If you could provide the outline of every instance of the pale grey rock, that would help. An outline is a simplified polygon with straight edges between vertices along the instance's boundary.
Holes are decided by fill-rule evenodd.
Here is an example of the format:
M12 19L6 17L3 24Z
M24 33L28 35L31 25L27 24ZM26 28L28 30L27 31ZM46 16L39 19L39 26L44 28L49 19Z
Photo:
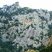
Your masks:
M32 46L32 48L37 48L41 46L43 44L45 46L47 42L45 44L45 40L46 42L49 36L48 35L48 29L49 31L48 25L52 23L52 19L50 22L50 15L48 11L38 10L37 8L37 10L31 13L25 14L20 14L24 12L23 11L19 14L17 15L15 14L9 18L11 18L11 20L7 17L3 16L1 17L0 15L0 28L1 28L3 29L0 29L0 32L2 36L2 41L4 42L11 41L14 43L11 45L16 45L17 43L17 48L21 47L20 46L24 49L29 48L27 47ZM14 7L13 5L10 9L9 11L9 15L11 12L11 14L17 10L18 9L20 8L18 7L17 6L17 2ZM8 20L8 23L7 24L2 21L7 20ZM14 9L15 6L16 6L18 8ZM3 9L4 11L4 8ZM17 13L18 13L18 12L17 11ZM3 28L3 27L4 27L5 28Z

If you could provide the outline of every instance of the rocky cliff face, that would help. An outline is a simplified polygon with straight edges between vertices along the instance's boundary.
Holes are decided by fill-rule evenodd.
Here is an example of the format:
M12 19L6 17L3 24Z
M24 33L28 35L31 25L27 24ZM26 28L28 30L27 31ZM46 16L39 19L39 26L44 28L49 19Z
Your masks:
M49 11L40 9L31 9L26 7L22 8L18 6L20 5L16 6L16 4L14 4L10 6L6 6L2 8L0 8L0 36L2 41L5 42L9 42L10 41L14 43L11 45L17 45L17 48L21 47L24 49L22 50L27 49L31 47L32 48L38 48L43 45L46 46L49 44L48 38L51 37L52 33L51 35L52 26L50 25L52 25L52 21L51 16Z

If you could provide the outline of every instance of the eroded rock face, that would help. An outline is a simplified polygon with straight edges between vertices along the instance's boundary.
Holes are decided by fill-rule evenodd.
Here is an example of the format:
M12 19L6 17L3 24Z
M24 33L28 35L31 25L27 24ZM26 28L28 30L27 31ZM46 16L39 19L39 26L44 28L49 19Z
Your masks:
M48 34L48 31L49 29L48 26L49 24L48 23L50 20L45 18L46 20L41 19L44 18L44 16L47 16L47 14L49 14L48 12L47 14L44 14L43 10L42 13L38 15L38 13L35 12L26 15L21 15L21 16L19 15L19 16L18 15L16 19L18 19L19 21L22 25L19 24L19 27L18 28L20 28L18 31L20 30L21 31L21 34L20 34L19 39L21 39L19 40L19 45L21 45L22 46L22 43L23 43L23 46L26 46L26 45L31 46L32 45L32 47L36 47L36 48L42 45L41 44L45 45L43 43L40 42L44 42L47 41L47 40L49 36L47 35ZM14 42L18 40L18 38L17 38L18 36L16 38ZM48 18L50 18L50 15L48 15L49 17ZM18 17L20 16L21 18ZM46 21L47 20L47 22ZM24 40L24 39L26 39ZM20 40L22 40L20 41ZM39 12L39 11L38 11ZM43 14L44 14L44 15ZM20 29L21 29L21 30ZM16 42L17 43L17 42ZM21 42L22 42L22 43ZM23 42L24 42L24 43ZM46 43L45 44L46 44Z
M46 37L43 39L42 40L42 44L47 47L51 45L52 45L52 36L50 37Z
M43 44L44 46L47 46L47 44L50 43L48 41L49 36L48 36L48 30L49 30L49 28L48 25L50 25L52 23L52 20L50 21L50 14L49 14L49 11L47 11L46 10L44 11L44 10L38 10L39 9L35 10L33 12L32 11L28 13L26 13L27 11L31 9L26 10L25 8L26 12L23 14L20 13L18 15L16 13L18 13L17 10L21 8L19 8L17 9L17 8L15 9L16 11L15 11L16 13L13 12L12 14L10 13L10 10L9 11L7 10L9 12L8 15L9 15L9 13L11 14L10 16L6 16L4 15L2 16L2 15L0 15L0 34L1 34L1 37L2 39L1 39L3 42L8 42L8 41L11 41L15 43L11 45L14 45L17 44L17 48L19 48L20 45L23 49L26 49L29 48L31 46L32 48L37 48L40 47ZM22 10L24 12L24 11ZM10 6L11 7L11 6ZM4 16L4 17L3 17ZM7 23L6 23L7 22Z

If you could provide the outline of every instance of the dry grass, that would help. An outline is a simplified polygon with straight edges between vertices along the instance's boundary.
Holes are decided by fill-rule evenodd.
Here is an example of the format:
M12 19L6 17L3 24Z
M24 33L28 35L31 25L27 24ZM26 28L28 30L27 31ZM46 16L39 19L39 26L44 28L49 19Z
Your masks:
M38 50L28 49L28 50L24 52L40 52Z

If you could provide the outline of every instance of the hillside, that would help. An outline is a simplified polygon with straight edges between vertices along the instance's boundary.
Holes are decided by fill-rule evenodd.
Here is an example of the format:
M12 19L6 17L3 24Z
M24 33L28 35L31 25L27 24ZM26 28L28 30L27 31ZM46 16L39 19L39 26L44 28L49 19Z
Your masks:
M23 8L19 6L18 2L16 2L16 3L10 6L8 6L6 5L2 7L4 8L0 8L0 51L3 52L3 50L6 52L22 52L29 49L35 49L39 50L43 49L43 48L51 45L52 43L52 39L51 41L52 37L52 11L49 11L41 9L33 9L26 7ZM6 47L6 51L5 49Z

